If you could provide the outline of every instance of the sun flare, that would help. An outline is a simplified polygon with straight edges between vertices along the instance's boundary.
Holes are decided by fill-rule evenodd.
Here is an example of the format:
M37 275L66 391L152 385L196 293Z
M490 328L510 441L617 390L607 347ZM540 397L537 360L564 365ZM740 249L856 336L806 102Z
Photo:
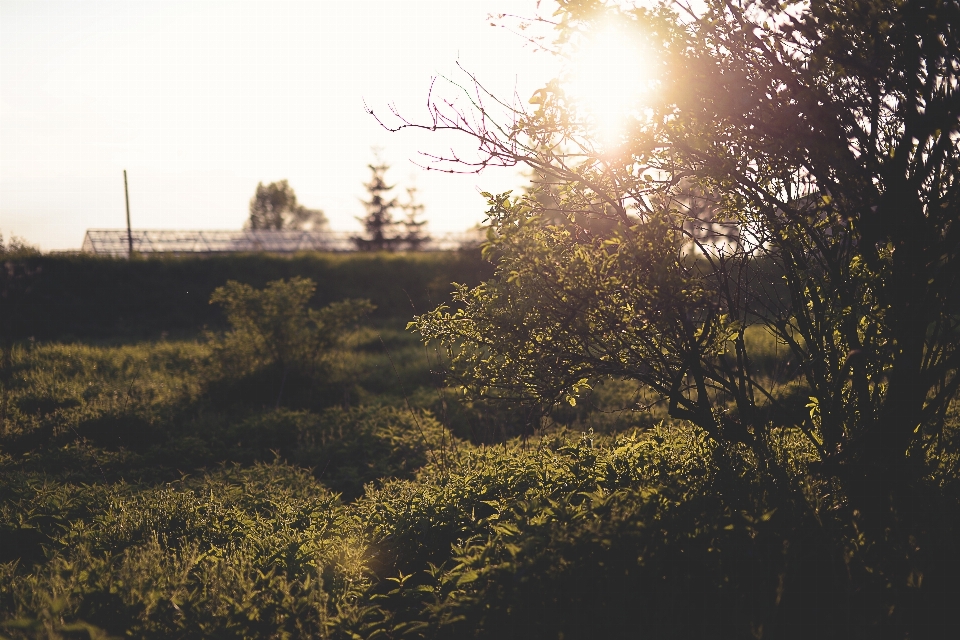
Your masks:
M563 77L564 92L572 102L579 115L587 122L592 132L603 146L615 146L621 141L631 120L641 115L648 103L651 94L656 88L656 78L653 72L653 56L637 34L615 24L609 24L587 34L570 58Z

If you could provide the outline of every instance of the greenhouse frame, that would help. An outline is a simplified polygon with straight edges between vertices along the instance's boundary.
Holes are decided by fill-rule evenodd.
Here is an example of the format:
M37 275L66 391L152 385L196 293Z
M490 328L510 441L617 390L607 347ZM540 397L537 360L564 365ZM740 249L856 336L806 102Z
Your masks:
M148 255L155 254L176 255L262 252L288 254L306 251L341 252L356 251L355 232L323 231L261 230L134 230L118 229L88 229L85 235L81 249L81 253L105 256L126 257L131 253ZM421 250L434 251L455 250L480 243L480 237L476 232L442 234L431 238L421 246Z

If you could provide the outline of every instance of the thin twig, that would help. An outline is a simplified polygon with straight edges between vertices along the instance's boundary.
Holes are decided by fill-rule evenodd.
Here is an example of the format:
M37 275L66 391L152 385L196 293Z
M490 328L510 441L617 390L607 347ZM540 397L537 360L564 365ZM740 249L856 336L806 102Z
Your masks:
M125 413L128 402L132 395L132 389L139 377L140 373L142 369L143 363L146 359L143 361L139 362L137 369L134 376L131 380L126 393L124 400L123 406L121 410L121 414Z
M425 445L430 452L435 464L440 466L442 473L446 475L445 461L438 459L436 453L427 439L416 413L411 406L390 351L386 346L381 334L378 333L378 337L391 364L401 390L407 408L413 418L423 440Z

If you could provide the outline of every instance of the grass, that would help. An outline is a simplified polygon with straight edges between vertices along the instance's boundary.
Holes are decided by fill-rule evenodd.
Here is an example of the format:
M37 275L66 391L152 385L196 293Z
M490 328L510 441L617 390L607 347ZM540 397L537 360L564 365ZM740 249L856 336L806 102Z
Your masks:
M533 438L516 439L524 416L459 398L455 389L437 388L435 355L397 326L381 320L379 326L358 329L328 357L321 374L290 379L278 404L279 371L266 365L237 376L224 367L210 338L129 343L17 343L4 370L0 473L0 635L15 638L133 637L138 638L326 637L331 638L626 638L642 633L654 638L876 637L882 584L873 570L877 551L863 545L843 512L843 494L810 479L807 470L816 457L801 433L778 428L774 441L790 486L764 485L746 449L729 452L733 478L721 474L716 450L701 430L664 417L662 406L640 411L644 399L629 381L603 380L584 401L548 415ZM928 455L930 493L949 514L958 479L958 421L954 415ZM952 561L953 520L945 516L930 554L941 554L944 576L928 570L925 583L945 580ZM946 601L932 597L906 605L909 614L937 621ZM777 372L778 347L770 343L764 352L771 372Z

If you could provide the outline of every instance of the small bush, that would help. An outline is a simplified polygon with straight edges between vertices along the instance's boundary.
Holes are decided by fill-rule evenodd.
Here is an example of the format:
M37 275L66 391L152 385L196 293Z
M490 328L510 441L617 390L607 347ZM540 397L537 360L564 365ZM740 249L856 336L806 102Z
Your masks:
M91 624L112 634L143 638L270 637L326 637L331 618L359 596L365 586L362 538L335 496L322 489L305 472L278 463L249 468L226 467L197 480L186 478L172 485L131 493L129 486L93 489L87 498L100 508L72 521L49 542L50 561L27 572L16 563L0 565L0 600L7 623L4 631L18 637L53 637L80 624Z
M374 307L366 300L349 300L331 304L320 310L310 309L307 305L317 287L311 279L296 277L287 281L281 280L270 282L262 291L233 280L215 290L209 302L223 306L231 328L218 345L220 355L236 366L247 368L276 364L285 372L295 369L305 372L314 372L332 347L341 341L347 328L372 311Z

